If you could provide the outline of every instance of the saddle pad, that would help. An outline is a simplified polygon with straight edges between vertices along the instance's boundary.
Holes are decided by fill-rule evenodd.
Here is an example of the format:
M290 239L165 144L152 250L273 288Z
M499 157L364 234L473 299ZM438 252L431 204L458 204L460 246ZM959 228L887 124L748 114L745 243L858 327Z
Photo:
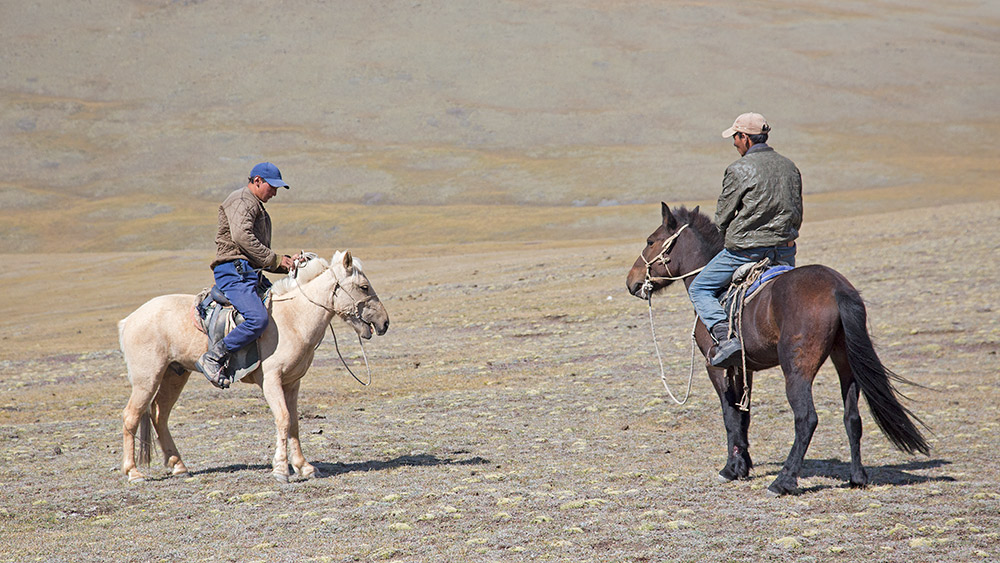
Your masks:
M767 283L771 281L779 275L793 269L793 267L785 265L770 266L756 281L749 286L744 294L743 303L749 301L754 295L759 290ZM727 291L723 293L719 300L725 310L730 311L735 297L742 292L741 288L734 283Z
M776 265L778 266L773 266L768 269L754 282L749 286L746 292L746 296L750 296L759 289L762 285L775 277L794 268L786 265Z

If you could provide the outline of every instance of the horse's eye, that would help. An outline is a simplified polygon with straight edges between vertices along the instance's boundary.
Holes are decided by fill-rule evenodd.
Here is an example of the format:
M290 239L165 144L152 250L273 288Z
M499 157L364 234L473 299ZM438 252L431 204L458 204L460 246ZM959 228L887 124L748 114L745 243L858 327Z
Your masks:
M365 292L368 292L370 288L370 286L366 284L360 286L360 289Z
M647 242L647 247L652 246L654 243L655 242L651 239L648 239Z

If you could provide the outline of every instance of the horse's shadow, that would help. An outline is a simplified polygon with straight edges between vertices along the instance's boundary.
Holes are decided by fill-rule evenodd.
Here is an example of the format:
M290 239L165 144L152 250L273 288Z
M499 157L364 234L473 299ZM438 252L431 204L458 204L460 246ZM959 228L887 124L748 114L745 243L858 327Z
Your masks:
M952 463L944 459L911 460L905 463L879 466L866 466L869 478L869 485L892 485L905 486L933 482L955 482L955 478L948 476L927 477L909 472L944 467ZM844 482L840 485L816 485L799 489L799 493L814 492L826 489L848 487L850 478L850 463L836 458L804 460L799 477L824 477ZM775 462L762 465L769 467L765 474L770 477L777 476L782 464Z
M490 461L479 456L474 456L466 459L442 458L428 454L400 456L386 461L377 460L353 463L331 463L315 461L311 463L321 474L320 478L327 478L353 472L383 471L400 467L418 467L460 465L483 465L490 464Z
M317 478L327 478L354 472L382 471L402 467L418 467L456 465L488 465L490 461L479 456L474 456L466 459L442 458L428 454L401 456L383 461L375 460L353 463L344 463L340 462L332 463L315 461L311 462L319 474ZM233 464L231 465L209 468L193 472L191 474L234 473L245 471L262 471L271 469L271 464Z

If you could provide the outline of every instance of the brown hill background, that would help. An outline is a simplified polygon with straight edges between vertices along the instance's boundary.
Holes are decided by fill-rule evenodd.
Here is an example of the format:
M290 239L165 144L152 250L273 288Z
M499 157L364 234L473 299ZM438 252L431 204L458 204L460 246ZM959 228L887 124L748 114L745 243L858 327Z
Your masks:
M98 1L82 3L8 1L0 9L0 29L5 43L0 60L0 249L12 253L211 249L216 205L260 159L276 162L294 188L271 203L280 248L411 245L645 236L635 225L659 201L713 204L724 167L739 155L718 135L741 111L762 111L773 124L772 145L798 163L804 174L809 219L996 198L1000 150L994 132L1000 128L1000 5L976 2L323 2Z

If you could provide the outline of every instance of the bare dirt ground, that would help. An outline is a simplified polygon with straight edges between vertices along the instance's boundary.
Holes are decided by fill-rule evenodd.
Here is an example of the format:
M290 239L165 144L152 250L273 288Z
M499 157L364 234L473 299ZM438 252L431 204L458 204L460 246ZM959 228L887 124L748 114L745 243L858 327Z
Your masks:
M1000 258L1000 110L1000 10L990 2L637 2L579 1L262 3L140 0L69 3L44 0L0 5L0 171L0 562L213 561L1000 561L1000 396L1000 320L995 303ZM804 172L806 210L798 261L836 267L861 290L882 361L920 386L901 389L930 430L931 455L911 457L891 448L864 409L863 455L873 485L863 490L848 489L848 454L836 375L825 366L814 387L820 423L807 455L798 495L773 500L764 494L792 444L792 422L778 371L755 377L751 450L756 466L749 481L717 483L726 452L718 400L697 360L688 404L672 405L661 385L645 304L625 293L624 275L659 218L659 201L713 209L723 170L738 154L717 134L748 109L769 116L773 145ZM283 485L270 478L274 424L259 389L246 385L220 392L194 373L170 421L191 477L170 478L154 464L150 481L129 485L121 474L121 411L130 393L114 324L153 295L196 292L208 284L217 204L260 159L277 162L294 187L269 203L278 251L351 249L362 260L393 321L387 334L366 345L376 380L364 389L345 373L328 338L302 385L300 421L305 455L325 476ZM670 385L681 393L690 371L691 306L679 286L653 298L653 311ZM362 355L343 327L340 346L357 369Z
M328 338L302 388L304 453L326 476L312 481L278 484L269 476L274 424L257 387L218 391L194 374L171 420L182 454L194 473L188 478L168 478L162 472L146 483L127 485L120 473L120 412L129 391L113 330L122 306L77 314L102 321L84 328L89 351L52 355L25 354L2 362L2 561L213 560L305 561L554 560L561 561L776 560L995 561L1000 521L997 448L1000 321L988 298L996 289L1000 205L997 201L812 223L801 238L800 261L828 263L848 275L868 300L871 327L885 363L925 388L906 388L913 409L931 429L932 455L912 457L893 450L863 410L867 433L862 451L873 482L865 491L846 488L848 455L836 376L825 366L814 388L821 422L808 454L799 496L773 499L764 494L791 445L792 423L779 374L771 369L756 379L751 450L757 465L749 481L720 485L714 476L724 462L724 438L717 400L701 367L696 365L691 400L684 406L671 405L659 381L644 303L624 292L624 274L642 243L520 245L436 256L375 258L379 251L358 251L393 318L388 335L367 344L376 382L362 389L340 367ZM690 304L679 287L654 298L654 314L674 392L683 390L689 367ZM77 257L42 256L36 270L64 273L54 292L100 293L102 282L117 287L118 301L138 304L135 275L79 276L88 267ZM41 298L29 284L4 284L15 301ZM37 329L7 320L2 338L31 350L14 328ZM340 329L342 346L355 363L360 353ZM178 275L202 276L192 265ZM144 255L117 255L123 261L143 259ZM659 210L650 206L650 231Z

